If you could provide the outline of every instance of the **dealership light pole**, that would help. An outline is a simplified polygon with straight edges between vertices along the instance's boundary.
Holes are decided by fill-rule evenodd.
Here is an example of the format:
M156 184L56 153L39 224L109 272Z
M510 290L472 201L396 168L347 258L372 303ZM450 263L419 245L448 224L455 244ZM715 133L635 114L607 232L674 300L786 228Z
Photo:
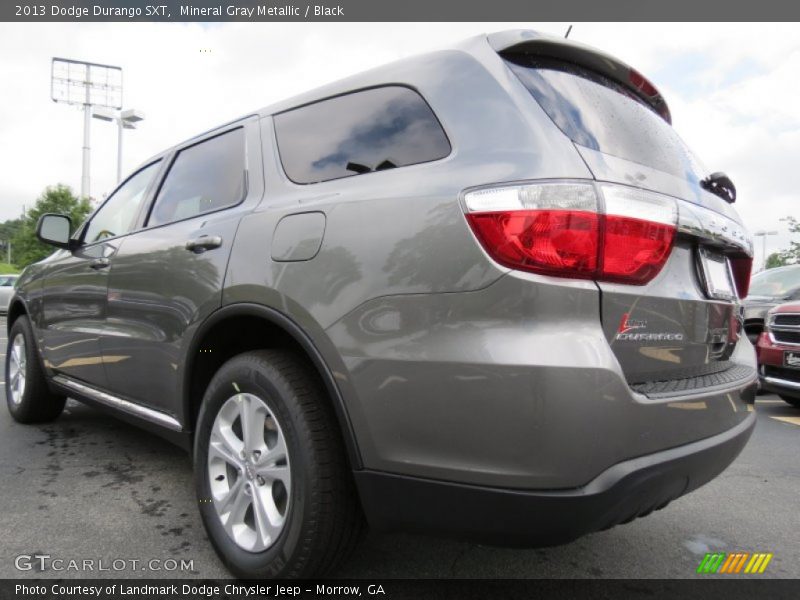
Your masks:
M763 259L762 266L762 270L766 269L767 260L766 249L766 240L767 236L776 235L778 234L778 231L774 231L760 230L753 234L754 237L762 237L762 255Z
M55 102L60 102L83 107L84 117L82 160L81 197L90 197L90 126L93 106L120 110L122 105L122 71L121 67L55 57L51 60L51 99Z
M116 122L118 129L117 173L117 183L121 182L122 172L122 163L123 129L137 129L137 123L142 121L145 117L144 113L135 109L129 109L121 111L111 109L104 107L94 107L92 110L92 117L109 122Z

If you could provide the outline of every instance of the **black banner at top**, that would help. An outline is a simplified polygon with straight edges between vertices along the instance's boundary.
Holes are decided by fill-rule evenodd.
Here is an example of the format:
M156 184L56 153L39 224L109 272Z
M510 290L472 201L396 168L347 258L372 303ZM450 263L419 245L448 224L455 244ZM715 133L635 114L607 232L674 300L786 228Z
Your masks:
M606 21L785 21L800 20L800 3L787 0L632 0L310 0L151 0L152 4L130 0L100 0L88 1L72 0L26 1L4 0L0 5L0 21L39 22L58 21L65 22L96 21L115 22L138 21L163 22L198 21L251 21L255 22L292 21L367 22L372 21L423 22L573 21L577 22Z

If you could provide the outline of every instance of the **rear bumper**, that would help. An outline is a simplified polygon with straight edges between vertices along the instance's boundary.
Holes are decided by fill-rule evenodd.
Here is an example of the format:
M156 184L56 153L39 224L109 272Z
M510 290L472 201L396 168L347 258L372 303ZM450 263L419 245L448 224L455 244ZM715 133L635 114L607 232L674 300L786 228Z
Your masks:
M616 464L580 488L549 491L510 490L403 476L373 471L359 471L354 474L369 524L377 530L431 533L507 546L547 546L567 543L583 535L612 527L666 506L670 501L699 487L721 473L738 455L751 435L756 420L755 413L751 413L743 421L725 432L699 441Z
M430 480L452 481L479 486L522 490L575 489L585 485L612 466L628 460L688 444L728 431L747 417L747 404L753 401L757 379L755 355L749 342L742 338L729 359L734 380L717 377L696 377L651 389L631 388L598 317L599 293L594 282L564 280L513 272L489 286L475 292L386 296L365 303L325 331L334 347L340 349L342 377L337 376L366 470ZM678 355L661 343L643 349L673 366Z

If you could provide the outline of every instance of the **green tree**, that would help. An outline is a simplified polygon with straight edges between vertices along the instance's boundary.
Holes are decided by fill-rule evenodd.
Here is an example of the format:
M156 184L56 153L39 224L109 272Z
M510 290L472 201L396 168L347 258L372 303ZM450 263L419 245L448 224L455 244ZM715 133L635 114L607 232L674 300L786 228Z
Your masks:
M780 252L785 264L794 264L800 262L800 242L795 241L791 241L789 248ZM794 216L788 216L780 220L787 223L790 233L796 234L800 234L800 223Z
M14 263L21 267L40 260L52 253L53 248L40 242L35 236L36 226L41 215L47 213L56 213L68 215L71 219L74 228L83 222L92 210L89 200L85 198L78 198L67 185L59 184L47 187L37 200L33 208L29 210L12 239L12 250Z
M0 224L0 262L12 262L7 260L9 253L9 244L21 226L22 222L20 218L16 219L10 219ZM6 266L0 267L0 272L10 272Z
M788 264L787 259L783 252L774 252L767 257L765 268L768 269L784 266Z

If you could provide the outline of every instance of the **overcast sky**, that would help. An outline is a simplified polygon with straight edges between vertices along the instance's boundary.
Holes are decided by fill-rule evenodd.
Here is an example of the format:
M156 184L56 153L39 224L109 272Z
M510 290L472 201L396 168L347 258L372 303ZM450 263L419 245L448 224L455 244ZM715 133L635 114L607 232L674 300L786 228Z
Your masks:
M0 220L19 216L23 204L31 205L45 186L62 182L80 191L83 114L80 109L50 101L50 58L56 56L116 65L124 69L124 107L142 110L147 118L137 131L126 132L123 165L127 171L157 151L211 127L272 102L386 62L444 46L483 32L525 27L563 35L568 23L320 24L313 23L281 24L251 23L222 24L0 24ZM569 37L599 47L638 68L660 88L671 108L674 125L710 170L723 170L733 177L739 192L737 206L750 230L777 229L782 233L768 239L768 253L788 245L789 237L780 216L799 215L800 161L800 24L576 24ZM107 122L92 120L91 195L99 199L114 186L116 174L116 128Z

